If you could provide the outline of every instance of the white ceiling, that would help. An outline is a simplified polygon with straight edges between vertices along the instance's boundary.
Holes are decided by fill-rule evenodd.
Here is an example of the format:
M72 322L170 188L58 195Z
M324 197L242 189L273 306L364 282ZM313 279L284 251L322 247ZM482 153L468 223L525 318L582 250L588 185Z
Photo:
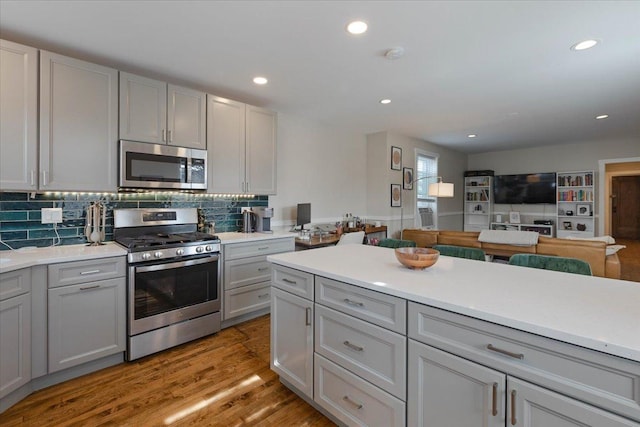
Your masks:
M0 1L0 37L194 87L219 95L289 113L350 131L366 134L384 130L405 134L469 153L613 138L640 138L640 1L172 1ZM368 22L369 32L354 37L345 32L347 22L356 18ZM570 51L570 46L589 37L602 40L595 48L580 52ZM403 46L406 55L394 61L384 58L385 50ZM257 75L267 76L269 84L260 88L250 81ZM609 120L594 120L597 114L610 114ZM391 105L378 104L381 98L391 98ZM471 133L479 135L474 140L466 137Z

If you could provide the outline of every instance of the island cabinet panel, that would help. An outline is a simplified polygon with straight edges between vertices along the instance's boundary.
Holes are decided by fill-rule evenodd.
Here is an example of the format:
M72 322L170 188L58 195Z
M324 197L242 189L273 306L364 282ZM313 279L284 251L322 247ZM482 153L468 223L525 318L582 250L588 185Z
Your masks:
M374 325L316 304L315 309L315 352L338 364L397 397L404 400L406 395L406 337Z
M374 426L397 427L405 426L405 403L364 380L358 376L321 356L316 353L315 358L314 394L316 402L344 424L350 426Z
M406 300L396 297L354 286L323 277L317 275L315 285L315 301L326 306L374 324L402 334L406 334Z
M309 399L313 399L313 301L299 297L276 287L271 289L271 368L292 386Z
M409 426L434 426L505 427L505 397L506 375L502 373L452 355L409 339L408 364L412 369L408 379L407 417Z
M572 345L555 340L427 306L409 302L409 334L410 338L499 371L544 387L553 391L635 420L640 422L640 363Z

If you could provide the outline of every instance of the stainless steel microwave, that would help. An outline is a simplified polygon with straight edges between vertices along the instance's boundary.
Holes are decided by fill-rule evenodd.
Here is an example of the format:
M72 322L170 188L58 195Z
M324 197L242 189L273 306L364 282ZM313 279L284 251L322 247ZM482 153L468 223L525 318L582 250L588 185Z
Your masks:
M119 145L119 187L125 189L169 189L192 190L206 190L207 182L207 150L202 150L157 144L120 140Z

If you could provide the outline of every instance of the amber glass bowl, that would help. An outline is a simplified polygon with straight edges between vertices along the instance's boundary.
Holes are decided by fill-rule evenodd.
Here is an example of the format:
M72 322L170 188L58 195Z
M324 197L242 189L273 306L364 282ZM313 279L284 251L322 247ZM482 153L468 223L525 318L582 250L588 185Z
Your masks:
M439 256L439 251L430 248L408 247L395 248L395 253L396 257L401 264L411 269L425 269L435 264Z

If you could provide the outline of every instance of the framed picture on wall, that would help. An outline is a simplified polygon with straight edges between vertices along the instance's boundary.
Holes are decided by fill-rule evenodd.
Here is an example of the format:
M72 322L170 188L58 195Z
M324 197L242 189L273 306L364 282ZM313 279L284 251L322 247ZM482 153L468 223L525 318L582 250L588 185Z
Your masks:
M401 185L399 184L391 184L390 201L390 203L391 207L401 207Z
M404 167L403 170L403 189L408 190L412 190L413 188L413 168L408 167Z
M520 222L520 213L516 211L510 211L509 214L509 222L512 224L519 224Z
M391 149L391 169L400 171L402 168L402 149L399 147L392 146Z

